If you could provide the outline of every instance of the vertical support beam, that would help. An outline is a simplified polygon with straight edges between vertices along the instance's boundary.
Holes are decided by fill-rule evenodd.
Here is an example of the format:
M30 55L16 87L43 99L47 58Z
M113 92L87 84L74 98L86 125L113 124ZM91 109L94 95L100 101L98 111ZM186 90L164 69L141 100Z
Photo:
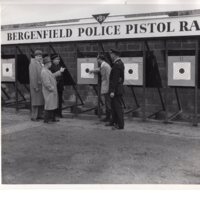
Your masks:
M18 88L17 73L18 73L17 66L17 46L15 46L15 97L16 107L16 111L17 113L19 108L18 105Z
M132 85L128 87L132 88L131 89L133 97L135 101L137 107L141 107L140 106L137 99L134 89L134 87Z
M175 87L175 94L177 101L179 111L183 109L182 108L180 100L178 93L178 87Z
M143 41L143 104L142 109L143 121L146 121L146 74L145 76L146 72L146 53L145 42L147 41Z
M30 99L30 114L32 111L32 105L31 92L31 87L30 90L30 94L29 92L30 97L29 95ZM29 55L30 61L29 61L30 63L32 58L31 55L33 52L33 51L30 46L28 46L29 48ZM29 82L29 87L30 85L30 81ZM30 77L28 78L30 79Z
M165 103L164 103L162 95L159 87L157 88L158 92L160 98L163 111L167 110L165 108Z
M198 59L199 61L198 56L199 46L198 39L196 39L195 52L195 81L194 96L194 111L193 126L197 126L198 124L198 68L199 66Z
M77 117L78 113L78 97L77 92L75 92L75 99L76 103L75 108L75 117ZM74 87L76 87L76 91L77 91L77 86Z
M76 103L75 110L75 117L77 117L78 113L78 87L77 89L78 85L76 85L74 86L75 90L75 99ZM76 54L76 60L77 62L78 54L78 50L77 45L75 42ZM76 65L77 67L77 63L76 61Z
M101 88L100 84L101 84L100 76L98 73L98 118L101 118Z
M165 40L165 68L166 78L165 93L165 123L168 123L168 47L167 40Z

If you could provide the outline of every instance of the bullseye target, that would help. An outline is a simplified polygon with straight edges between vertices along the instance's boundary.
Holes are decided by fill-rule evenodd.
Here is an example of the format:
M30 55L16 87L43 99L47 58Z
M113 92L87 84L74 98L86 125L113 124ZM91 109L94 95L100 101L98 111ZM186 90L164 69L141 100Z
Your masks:
M173 79L176 80L190 80L191 78L191 63L189 62L174 62L173 65Z
M97 62L96 58L79 58L77 62L77 80L78 84L96 84L98 83L98 79L96 74L92 73L90 73L90 71L95 69L99 66L97 66Z
M168 58L168 85L171 86L187 86L185 87L195 86L195 57L193 56L171 56L169 57Z
M94 65L96 64L92 63L81 63L81 67L80 65L81 71L81 78L95 79L94 78L94 74L89 72L91 71L89 70L94 70Z
M121 58L123 62L125 67L124 74L124 85L138 85L138 86L143 84L143 58L141 57L124 57L122 58Z
M11 59L2 59L1 62L1 81L4 82L15 82L15 59L13 58Z
M126 63L125 66L125 80L138 80L139 78L139 74L138 70L139 64L137 63L129 63L131 64Z

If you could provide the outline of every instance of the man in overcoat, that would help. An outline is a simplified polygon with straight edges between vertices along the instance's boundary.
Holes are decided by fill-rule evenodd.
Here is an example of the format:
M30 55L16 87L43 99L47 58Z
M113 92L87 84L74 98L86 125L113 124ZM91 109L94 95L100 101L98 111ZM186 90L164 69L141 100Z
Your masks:
M123 91L124 73L124 64L121 60L119 56L120 56L120 52L119 51L115 49L111 49L110 52L110 56L112 60L112 69L110 75L110 80L109 91L111 99L111 107L112 117L112 121L109 125L113 125L113 129L124 129L124 116L122 102Z
M38 50L37 49L34 53L34 56L36 56L32 59L31 60L29 67L30 86L31 100L31 120L33 121L37 121L42 118L44 103L44 98L42 92L41 73L41 72L43 65L42 51Z
M61 75L61 74L64 70L64 68L62 68L58 71L53 74L49 69L50 68L52 64L51 62L51 58L48 56L44 58L44 66L41 73L42 85L42 91L44 96L45 104L45 109L44 122L47 123L50 121L56 122L60 120L56 120L55 115L55 111L58 107L58 97L57 86L56 77Z
M57 116L62 118L62 108L63 98L64 82L63 74L60 74L62 75L56 77L57 84L58 98L58 107L56 111L56 114ZM50 70L53 74L54 73L60 70L62 66L60 64L60 59L59 55L56 54L51 57L52 61L52 67L51 65Z

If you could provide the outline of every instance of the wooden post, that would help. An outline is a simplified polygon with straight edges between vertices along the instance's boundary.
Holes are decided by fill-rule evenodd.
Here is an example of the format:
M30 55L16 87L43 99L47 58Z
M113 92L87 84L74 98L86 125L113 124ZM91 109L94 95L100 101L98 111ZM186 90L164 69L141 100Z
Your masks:
M30 81L29 82L30 94L29 92L30 96L29 95L30 98L30 115L32 111L32 103L31 94ZM31 59L32 59L31 55L33 52L30 46L28 46L29 48L29 59L30 57L29 63L31 63ZM30 80L30 77L29 78Z
M15 46L15 99L16 107L16 111L17 113L19 109L18 104L18 89L17 74L17 70L18 72L17 67L17 46Z
M168 123L168 49L167 40L165 40L165 68L166 78L165 93L165 123Z
M197 126L198 124L198 66L199 68L198 59L198 54L199 46L198 39L196 39L195 52L195 81L194 96L194 111L193 126Z
M145 41L143 41L143 106L142 110L143 116L143 121L146 121L146 74L145 76L146 70L146 54Z
M101 84L100 86L101 83L100 76L98 73L98 118L101 118Z
M75 99L76 103L75 108L75 117L77 117L78 113L78 84L74 86L75 88ZM75 44L76 52L76 67L77 65L78 51L78 49L77 44Z

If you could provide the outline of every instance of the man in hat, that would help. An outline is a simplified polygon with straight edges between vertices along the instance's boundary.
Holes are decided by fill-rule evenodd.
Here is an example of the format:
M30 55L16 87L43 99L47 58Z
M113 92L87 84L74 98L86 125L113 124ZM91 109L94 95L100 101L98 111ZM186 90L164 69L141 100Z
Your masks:
M111 66L107 63L104 55L103 54L99 54L97 57L97 61L99 65L99 68L92 70L90 70L90 73L100 73L101 77L101 95L103 96L105 104L106 116L102 121L105 122L110 122L111 108L110 102L109 85L109 81L111 69Z
M42 119L42 115L44 103L44 100L42 92L41 73L41 72L43 65L42 51L40 50L36 50L34 53L34 58L32 59L31 60L29 67L30 86L31 100L31 120L33 121L37 121L40 119Z
M58 98L58 109L56 111L57 116L62 117L62 108L63 98L64 82L63 74L60 74L62 75L56 77L57 84ZM59 55L56 54L51 57L52 58L52 62L53 62L51 67L50 70L53 74L54 73L60 70L61 68L60 62L60 58Z
M109 53L113 63L112 68L110 75L110 82L109 89L111 100L111 107L112 117L112 121L109 125L113 126L113 130L118 129L124 129L124 119L122 103L123 88L124 76L124 64L121 60L119 56L120 56L120 52L119 51L115 49L111 49Z
M47 123L50 121L56 122L57 121L55 117L55 111L58 107L58 97L57 88L56 77L61 75L61 74L64 70L64 68L59 68L61 69L54 73L53 73L49 70L52 64L51 62L51 58L48 56L47 55L44 59L44 66L41 73L42 85L42 89L44 97L45 103L45 109L44 122Z

